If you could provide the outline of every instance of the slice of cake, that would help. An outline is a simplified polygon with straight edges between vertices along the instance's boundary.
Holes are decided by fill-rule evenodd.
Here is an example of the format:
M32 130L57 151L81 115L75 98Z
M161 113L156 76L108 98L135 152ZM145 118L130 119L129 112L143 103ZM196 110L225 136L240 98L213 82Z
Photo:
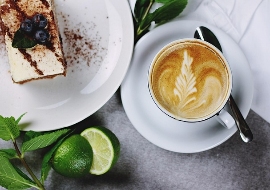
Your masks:
M53 0L0 0L1 4L0 6L1 26L2 31L5 36L6 49L7 49L10 67L10 70L12 78L15 83L22 83L33 80L44 78L51 78L58 75L66 75L66 64L64 59L61 41L56 19L54 12ZM41 42L36 42L36 37L38 34L40 38L44 38L44 32L36 34L39 29L38 26L34 24L30 27L27 22L32 22L34 20L43 24L41 19L36 16L40 15L45 18L46 23L41 30L45 31L45 42L41 40ZM22 39L21 35L17 35L18 31L24 35L22 28L26 30L24 38L36 43L33 47L21 47L21 45L25 43ZM29 28L32 30L27 34ZM18 42L20 42L19 46L17 48ZM23 22L25 26L21 26Z

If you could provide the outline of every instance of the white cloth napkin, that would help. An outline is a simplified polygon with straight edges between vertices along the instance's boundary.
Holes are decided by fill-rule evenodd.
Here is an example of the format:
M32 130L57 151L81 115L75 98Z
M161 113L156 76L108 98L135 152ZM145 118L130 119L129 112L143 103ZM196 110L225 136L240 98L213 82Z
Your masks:
M270 122L270 0L192 0L188 0L188 4L184 11L180 15L177 19L188 20L195 20L205 22L217 27L227 33L230 37L236 41L246 56L250 65L252 71L254 82L254 96L251 109L258 114L268 122ZM134 6L137 0L129 0L132 10L134 10Z

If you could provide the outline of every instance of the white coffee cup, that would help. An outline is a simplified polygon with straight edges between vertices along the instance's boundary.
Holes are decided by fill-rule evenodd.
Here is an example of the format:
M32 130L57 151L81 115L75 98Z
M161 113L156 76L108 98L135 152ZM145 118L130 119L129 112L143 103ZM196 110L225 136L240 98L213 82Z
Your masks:
M148 73L148 85L150 94L157 107L167 115L179 121L192 122L201 122L210 118L215 117L221 124L227 128L231 128L235 123L233 118L224 108L229 98L232 88L232 74L228 63L222 53L215 47L209 43L200 40L187 38L174 41L164 46L155 56L150 66Z

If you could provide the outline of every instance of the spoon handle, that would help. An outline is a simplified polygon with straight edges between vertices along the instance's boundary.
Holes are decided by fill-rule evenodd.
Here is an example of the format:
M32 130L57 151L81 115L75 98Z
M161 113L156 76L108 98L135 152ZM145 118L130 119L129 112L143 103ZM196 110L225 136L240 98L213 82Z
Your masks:
M242 139L244 142L248 142L252 141L253 137L253 135L250 129L242 115L239 109L232 96L233 95L230 95L229 100L229 105L231 108L232 112L234 116L236 125L240 133L240 135Z
M244 142L248 142L252 141L253 137L253 135L250 129L242 115L239 109L232 96L231 94L228 101L229 103L229 107L230 105L235 121L236 125L240 133L240 135L242 139ZM211 30L203 26L199 26L201 27L197 27L195 32L194 35L195 38L200 39L204 41L206 41L210 43L216 47L222 52L222 49L220 44L217 38Z

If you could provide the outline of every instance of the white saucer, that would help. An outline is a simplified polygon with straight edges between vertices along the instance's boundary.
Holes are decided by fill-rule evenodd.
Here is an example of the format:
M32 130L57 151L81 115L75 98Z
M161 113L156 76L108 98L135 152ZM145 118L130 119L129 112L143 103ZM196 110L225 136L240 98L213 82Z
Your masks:
M203 25L211 29L216 35L220 41L224 54L230 65L233 75L233 87L232 94L242 113L246 117L251 107L253 95L253 83L251 71L249 65L245 56L239 47L230 37L220 30L208 24L195 21L175 21L158 27L150 32L140 39L135 48L132 61L128 72L121 86L121 96L124 108L130 121L141 135L154 144L164 149L176 152L187 153L193 153L207 150L217 146L225 141L233 135L237 130L236 126L230 129L226 129L217 122L215 118L210 119L206 121L197 123L188 123L175 120L167 116L157 108L150 96L147 85L147 74L150 63L156 53L166 44L174 40L182 38L192 38L196 27Z

